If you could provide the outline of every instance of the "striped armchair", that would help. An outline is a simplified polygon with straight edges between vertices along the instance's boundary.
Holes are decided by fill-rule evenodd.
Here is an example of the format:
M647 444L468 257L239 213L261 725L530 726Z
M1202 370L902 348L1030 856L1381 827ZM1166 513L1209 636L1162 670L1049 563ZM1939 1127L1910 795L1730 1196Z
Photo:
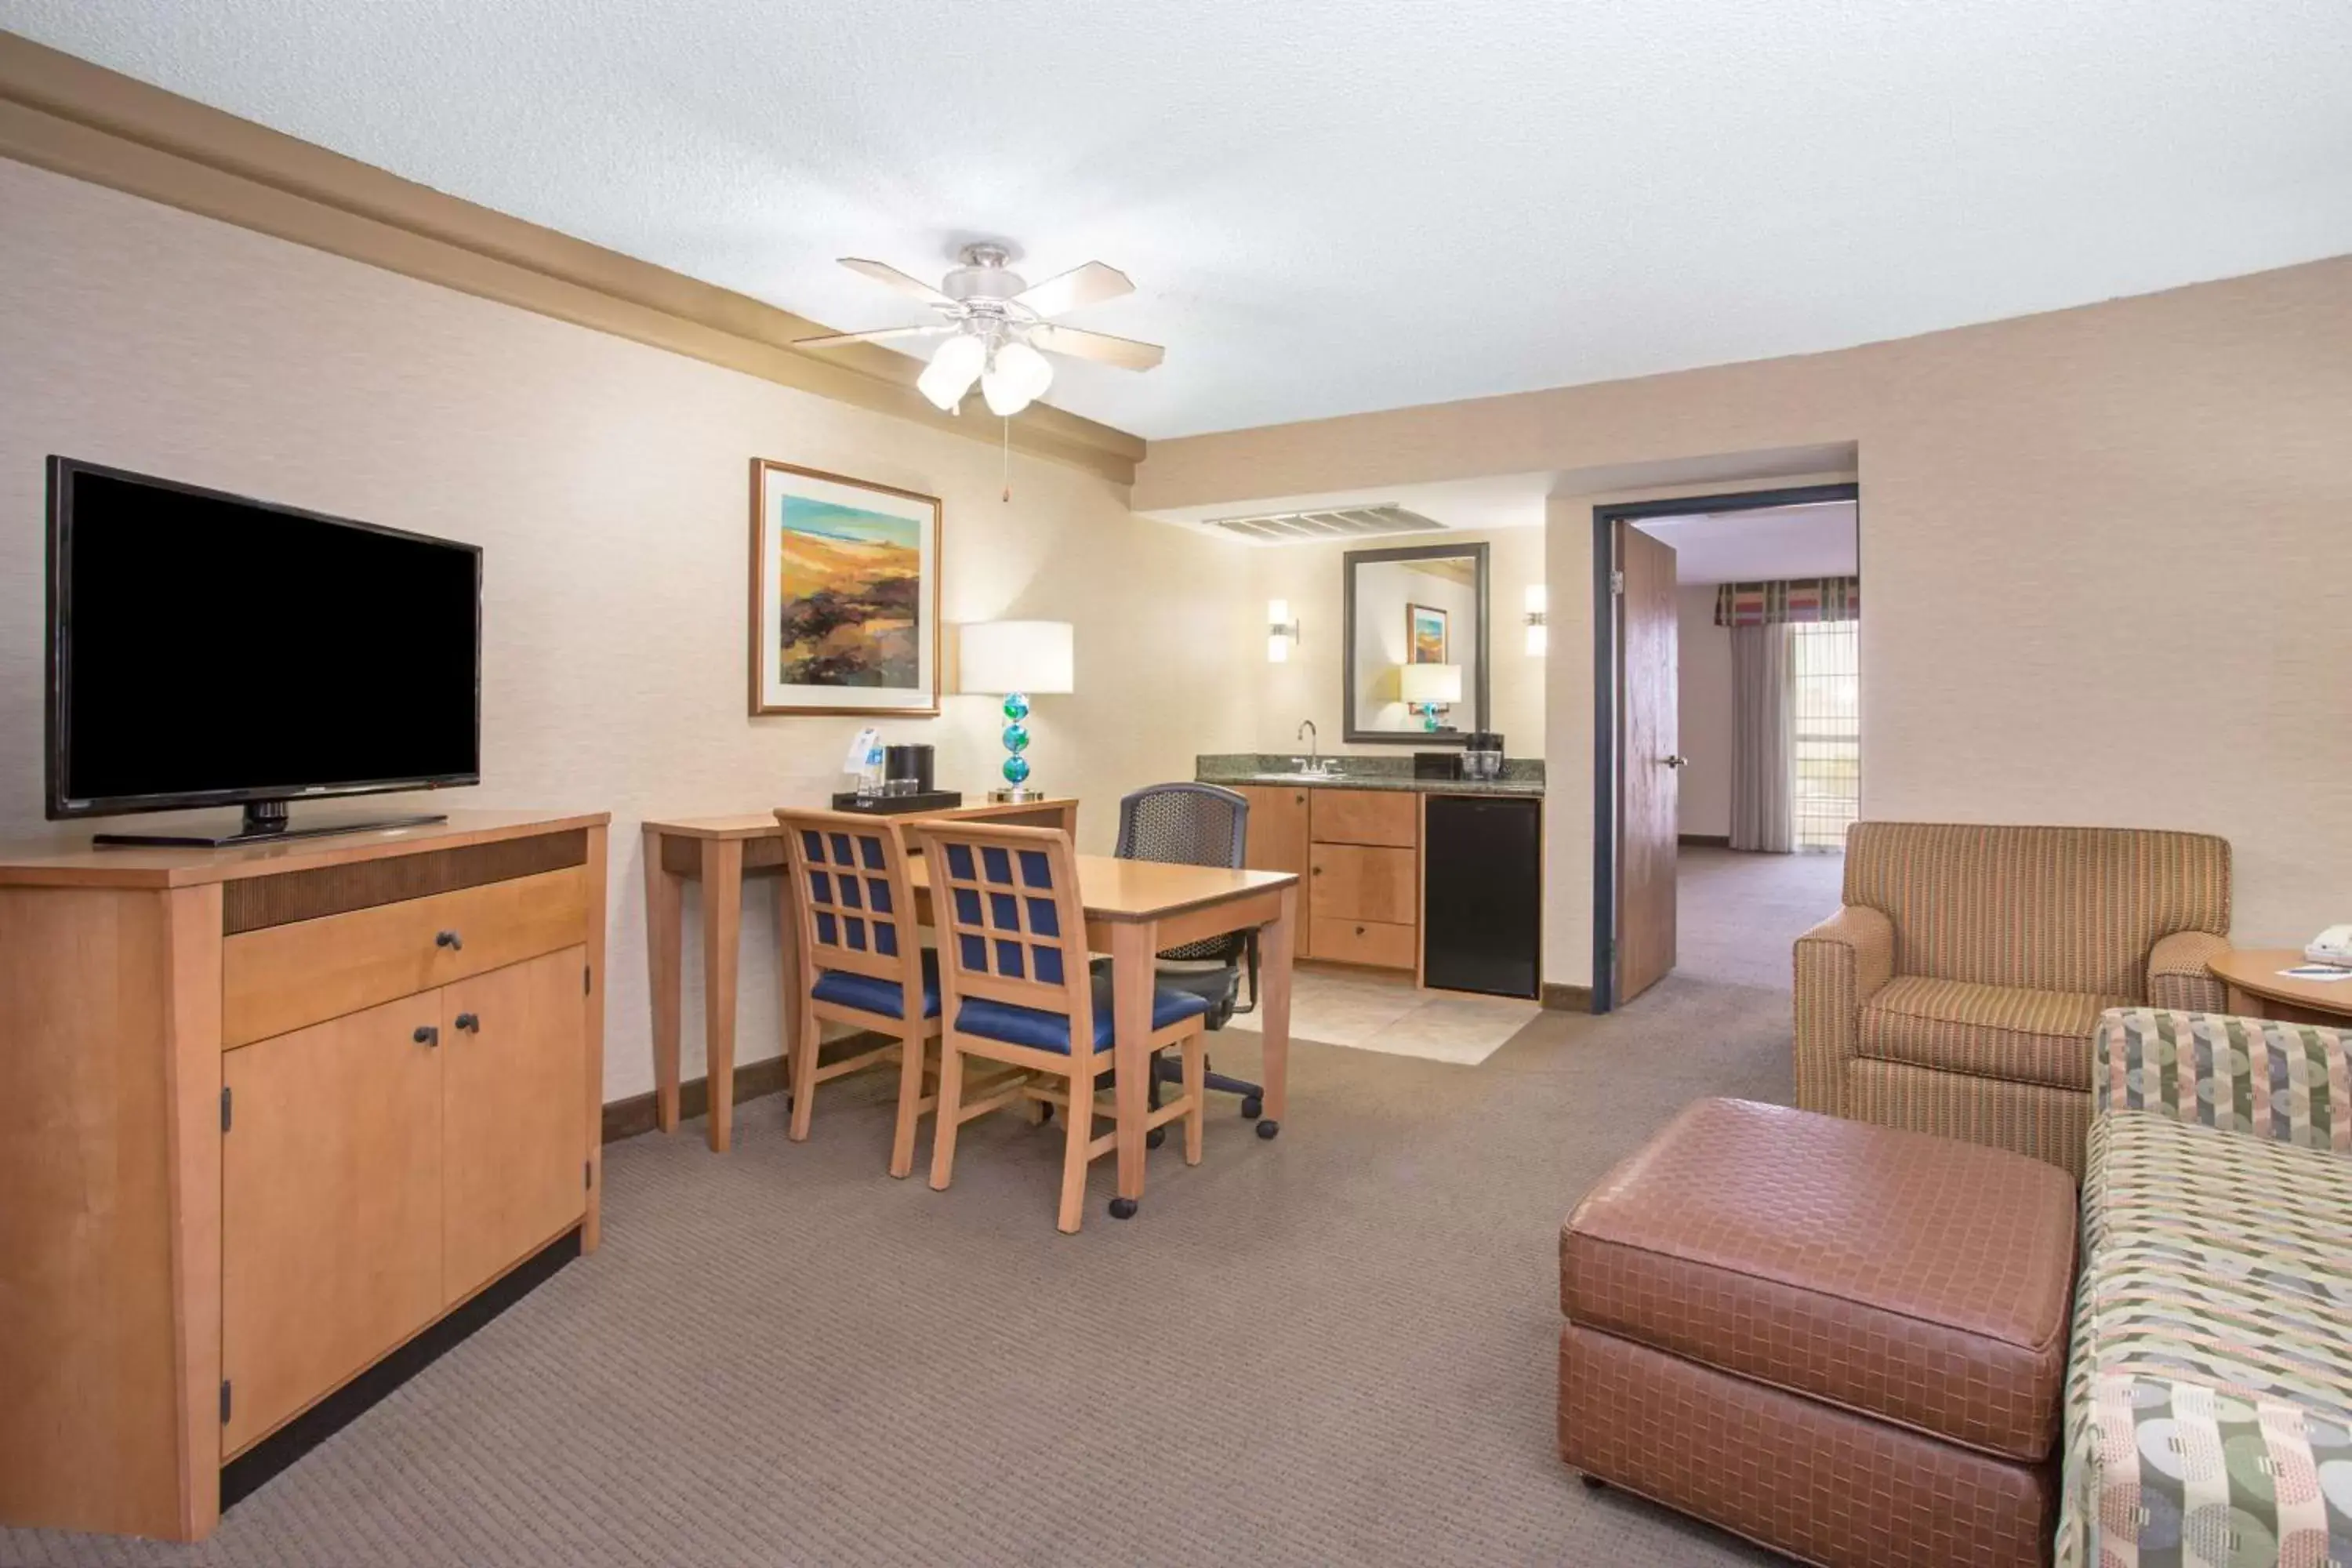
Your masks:
M1799 939L1795 950L1795 1082L1801 1108L2012 1149L2081 1173L2091 1114L2092 1037L2103 1011L2115 1006L2217 1013L2226 1005L2223 988L2206 973L2207 959L2228 947L2231 875L2230 845L2214 836L2151 830L1862 822L1849 832L1842 910Z

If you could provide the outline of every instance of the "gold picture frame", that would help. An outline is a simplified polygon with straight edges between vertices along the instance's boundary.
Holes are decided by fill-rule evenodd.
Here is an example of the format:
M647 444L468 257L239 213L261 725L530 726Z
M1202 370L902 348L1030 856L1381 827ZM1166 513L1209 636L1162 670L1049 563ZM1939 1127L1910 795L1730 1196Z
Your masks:
M757 457L751 463L750 710L752 714L936 716L940 711L940 569L944 509L936 496Z

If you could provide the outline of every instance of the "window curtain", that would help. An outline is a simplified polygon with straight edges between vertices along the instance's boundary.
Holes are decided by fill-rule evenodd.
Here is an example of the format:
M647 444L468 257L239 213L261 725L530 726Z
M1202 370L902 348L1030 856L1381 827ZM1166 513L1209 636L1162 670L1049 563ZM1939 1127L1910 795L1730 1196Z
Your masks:
M1734 700L1734 740L1729 844L1732 849L1780 853L1794 852L1793 790L1794 722L1793 664L1786 624L1735 624L1730 628Z
M1860 606L1859 577L1847 577L1725 584L1718 587L1714 618L1716 626L1735 628L1789 623L1824 623L1858 620Z

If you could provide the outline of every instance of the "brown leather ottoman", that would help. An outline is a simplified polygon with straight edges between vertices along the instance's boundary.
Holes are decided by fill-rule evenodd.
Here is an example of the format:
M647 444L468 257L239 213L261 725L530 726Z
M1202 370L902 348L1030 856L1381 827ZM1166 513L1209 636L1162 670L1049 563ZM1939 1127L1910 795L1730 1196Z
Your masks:
M2039 1564L2049 1561L2055 1495L2054 1463L2075 1254L2075 1189L2061 1169L2000 1150L1748 1101L1697 1101L1601 1182L1570 1216L1562 1231L1559 1439L1562 1458L1580 1470L1804 1560L1828 1565Z

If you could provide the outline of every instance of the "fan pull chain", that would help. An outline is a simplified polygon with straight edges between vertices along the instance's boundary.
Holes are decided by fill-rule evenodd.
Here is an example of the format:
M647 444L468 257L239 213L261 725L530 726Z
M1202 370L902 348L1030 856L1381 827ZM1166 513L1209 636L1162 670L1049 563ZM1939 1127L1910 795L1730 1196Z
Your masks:
M1010 434L1010 416L1005 416L1003 420L1003 487L1002 502L1009 504L1011 499L1009 439Z

